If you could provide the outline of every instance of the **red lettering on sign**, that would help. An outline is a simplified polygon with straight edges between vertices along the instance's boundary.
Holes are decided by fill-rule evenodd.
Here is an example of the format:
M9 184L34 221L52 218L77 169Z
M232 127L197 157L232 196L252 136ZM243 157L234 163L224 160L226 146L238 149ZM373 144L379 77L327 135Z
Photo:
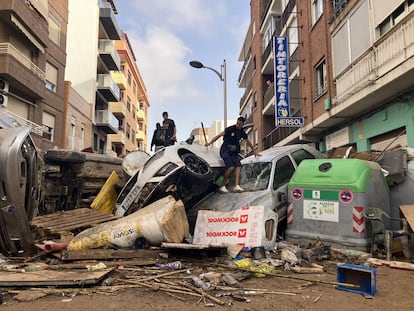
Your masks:
M247 223L248 221L248 215L241 215L240 218L240 223Z

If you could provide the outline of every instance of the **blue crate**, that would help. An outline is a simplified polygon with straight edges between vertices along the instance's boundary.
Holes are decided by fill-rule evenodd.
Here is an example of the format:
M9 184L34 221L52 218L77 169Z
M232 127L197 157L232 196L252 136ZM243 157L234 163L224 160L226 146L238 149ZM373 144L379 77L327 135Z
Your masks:
M359 286L359 288L355 288L350 286L342 285L337 285L336 289L372 296L376 293L376 277L377 269L363 266L343 263L337 263L337 283L343 283L350 284Z

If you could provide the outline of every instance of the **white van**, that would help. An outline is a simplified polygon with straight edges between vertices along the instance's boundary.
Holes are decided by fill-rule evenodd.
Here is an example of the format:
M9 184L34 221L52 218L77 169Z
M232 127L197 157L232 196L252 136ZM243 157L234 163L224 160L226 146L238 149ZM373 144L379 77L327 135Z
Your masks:
M297 144L285 146L275 147L260 152L261 156L256 157L253 155L246 158L241 161L242 165L240 180L240 186L246 190L245 192L227 193L213 192L194 205L187 213L191 231L193 232L197 218L198 210L205 210L228 211L248 206L253 206L262 205L267 209L275 211L278 215L278 232L282 232L286 229L287 197L287 189L289 181L298 166L302 161L307 159L326 158L326 156L308 145ZM272 225L266 225L266 231L272 232ZM228 185L228 189L232 189L232 185Z

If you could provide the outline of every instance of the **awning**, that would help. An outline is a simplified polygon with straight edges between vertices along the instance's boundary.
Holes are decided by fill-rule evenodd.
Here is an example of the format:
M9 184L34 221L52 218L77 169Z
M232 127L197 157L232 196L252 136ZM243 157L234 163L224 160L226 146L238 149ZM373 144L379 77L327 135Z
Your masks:
M20 22L17 19L14 15L11 15L11 22L15 24L20 30L32 43L34 45L43 53L45 53L44 47L40 44L40 42L34 38L34 37L24 25Z

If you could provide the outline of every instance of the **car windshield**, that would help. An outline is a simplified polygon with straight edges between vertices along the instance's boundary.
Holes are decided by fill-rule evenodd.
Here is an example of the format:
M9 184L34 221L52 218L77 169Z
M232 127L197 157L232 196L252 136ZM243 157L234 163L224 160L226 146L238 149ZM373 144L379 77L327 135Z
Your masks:
M252 191L256 191L263 190L267 189L269 182L271 170L272 162L257 162L255 163L251 163L243 164L241 169L240 182L241 187L247 190Z

